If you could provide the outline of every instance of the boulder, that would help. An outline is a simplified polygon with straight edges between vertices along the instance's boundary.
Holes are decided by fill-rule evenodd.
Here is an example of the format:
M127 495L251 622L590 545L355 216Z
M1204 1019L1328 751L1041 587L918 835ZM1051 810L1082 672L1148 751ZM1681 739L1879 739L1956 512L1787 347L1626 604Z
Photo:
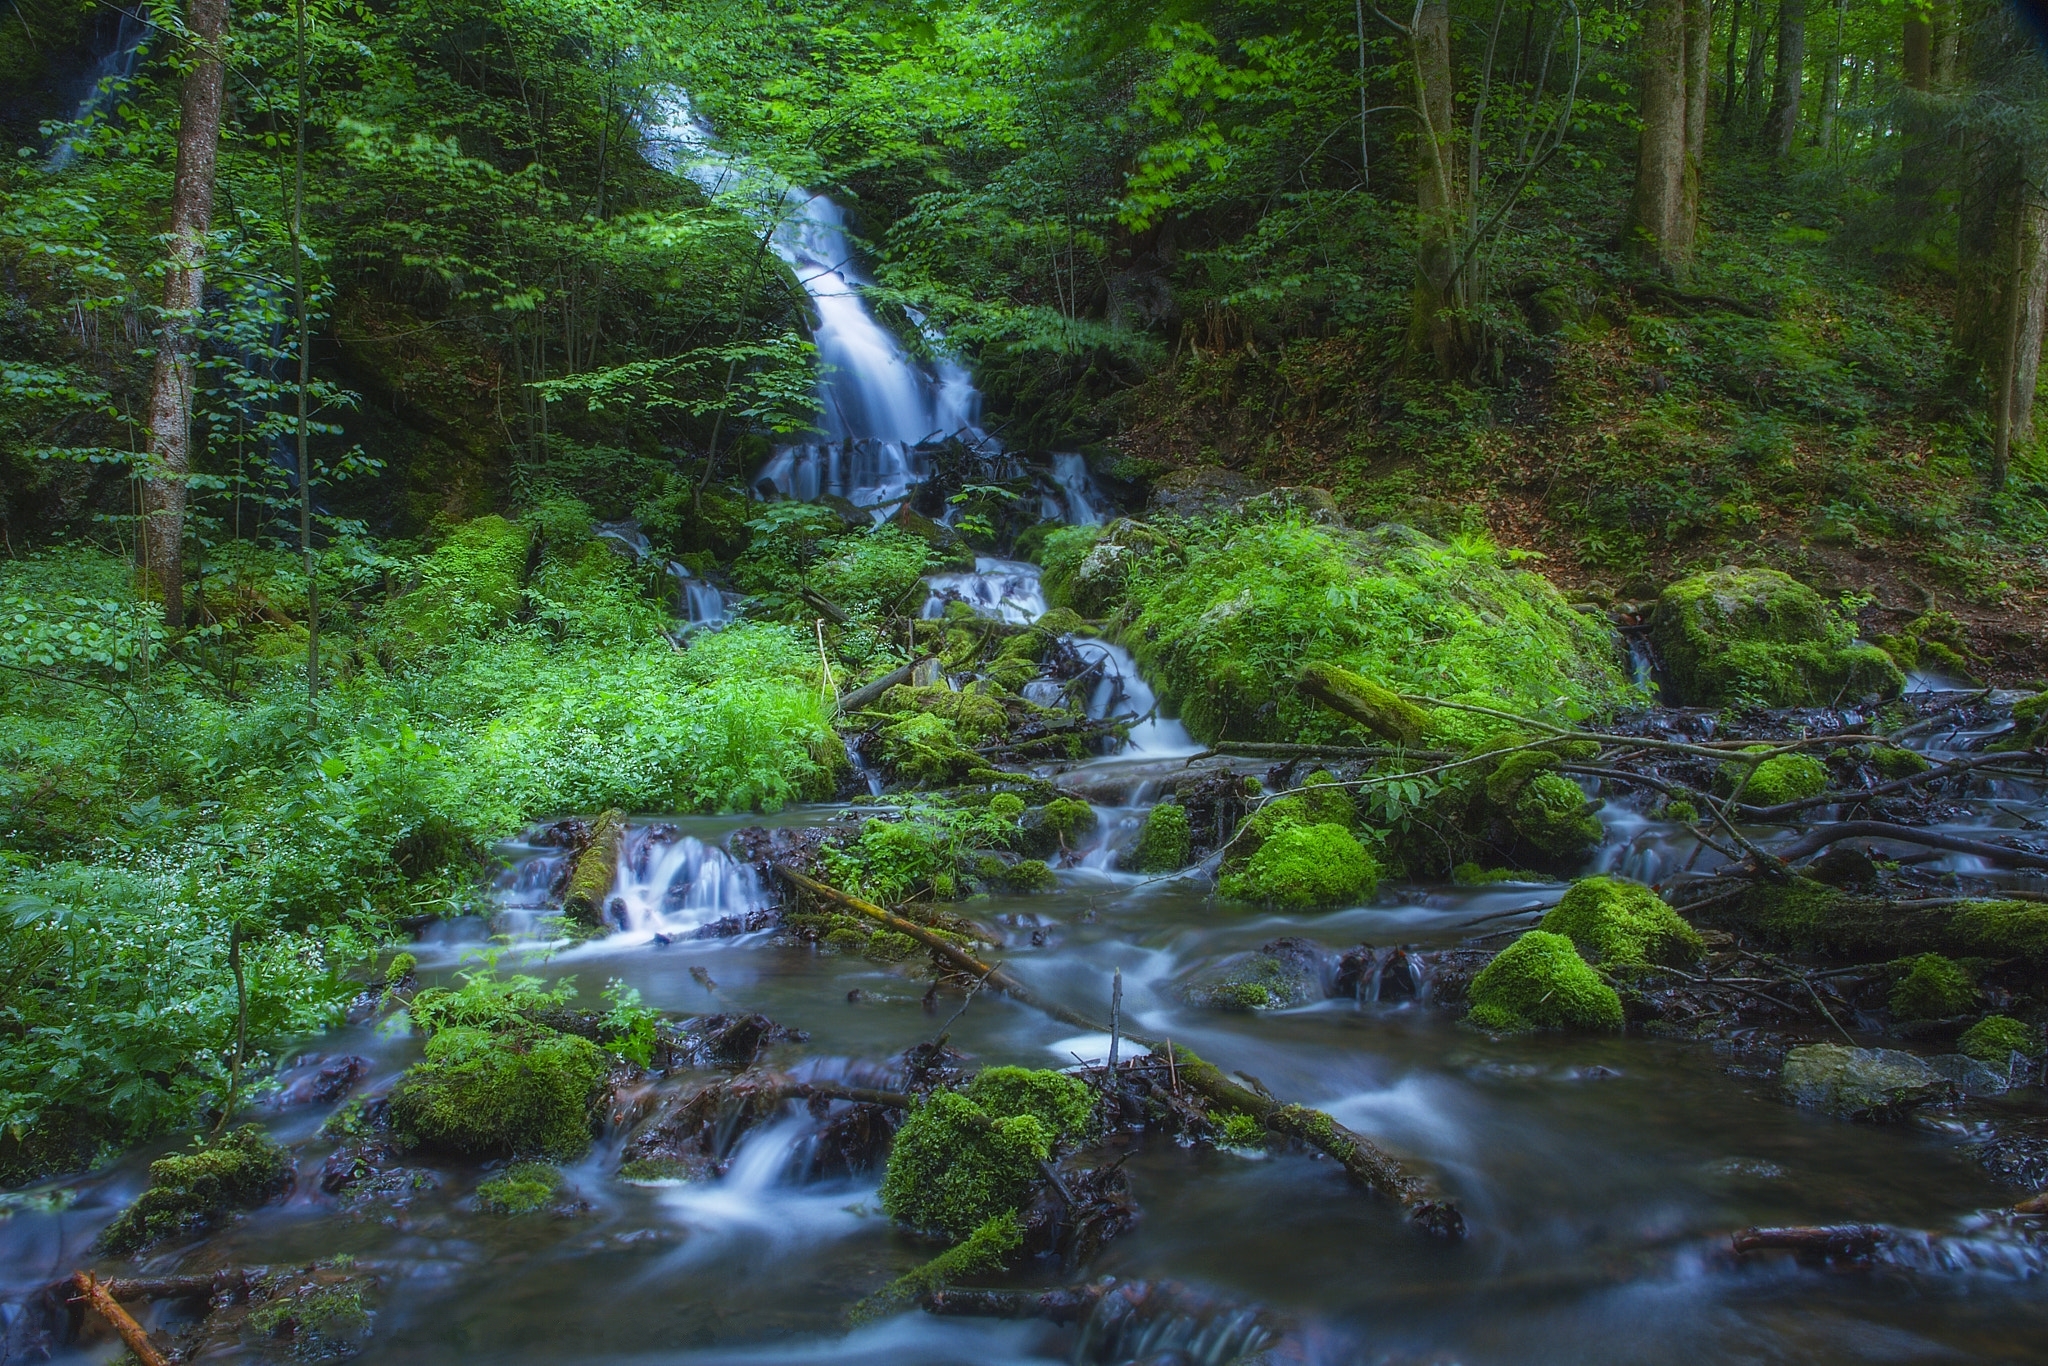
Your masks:
M1146 506L1148 515L1164 514L1189 518L1237 511L1247 501L1268 491L1271 486L1245 475L1216 467L1174 470L1154 481Z
M1891 657L1876 647L1855 645L1855 624L1817 592L1777 570L1728 568L1681 579L1666 587L1651 615L1650 632L1678 703L1714 707L1746 702L1781 707L1830 705L1839 701L1898 697L1905 677Z
M1184 985L1180 994L1189 1004L1212 1009L1240 1011L1289 1008L1322 999L1326 993L1324 955L1320 947L1308 940L1290 937L1271 941L1255 952L1234 955L1199 972Z
M1779 1080L1784 1093L1793 1103L1843 1118L1883 1123L1899 1120L1919 1106L1948 1101L1952 1088L1942 1074L1918 1056L1895 1050L1854 1048L1840 1045L1818 1044L1793 1049L1786 1057Z

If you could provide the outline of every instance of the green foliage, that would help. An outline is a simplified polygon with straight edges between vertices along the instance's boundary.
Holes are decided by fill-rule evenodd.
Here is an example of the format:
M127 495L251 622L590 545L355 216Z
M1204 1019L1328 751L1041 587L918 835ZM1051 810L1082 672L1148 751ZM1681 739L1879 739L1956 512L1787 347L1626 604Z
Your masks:
M446 646L463 637L477 637L506 622L520 604L530 541L528 530L499 516L485 516L460 524L418 567L421 586L398 600L386 618L389 629L410 648Z
M1602 876L1579 879L1540 923L1540 930L1568 937L1582 953L1608 971L1651 964L1690 965L1701 957L1705 949L1700 935L1648 886Z
M1007 1210L977 1227L960 1242L898 1278L857 1305L850 1316L855 1323L868 1322L913 1303L962 1279L1000 1272L1023 1246L1023 1232L1016 1214Z
M612 978L604 992L604 998L612 1007L603 1020L606 1048L640 1067L650 1066L661 1014L642 1004L640 991L621 980Z
M1072 1142L1087 1128L1095 1102L1094 1092L1082 1081L1058 1071L1004 1066L984 1069L968 1085L965 1095L993 1117L1030 1115L1051 1135L1057 1145Z
M395 986L414 973L418 965L417 957L409 952L401 951L392 958L386 969L385 976L387 987Z
M1219 879L1219 893L1228 898L1296 908L1309 908L1353 902L1370 897L1377 887L1380 872L1377 863L1346 827L1332 823L1288 825L1263 842L1242 866Z
M1486 1030L1514 1032L1536 1029L1568 1029L1597 1032L1617 1032L1623 1025L1623 1013L1618 994L1580 957L1569 937L1539 929L1526 933L1495 957L1473 980L1469 994L1471 1005L1466 1021Z
M1617 702L1626 694L1613 641L1534 574L1513 569L1503 553L1476 539L1446 545L1398 526L1351 534L1284 514L1264 519L1221 519L1188 526L1181 555L1156 554L1133 563L1127 640L1170 711L1176 709L1195 737L1324 741L1341 737L1351 724L1296 692L1293 685L1305 661L1328 661L1393 689L1507 709L1575 715ZM1452 738L1482 738L1500 727L1481 718L1444 713L1437 727Z
M1996 1066L2004 1066L2015 1052L2031 1059L2042 1052L2039 1031L2012 1017L2001 1015L1989 1015L1975 1023L1959 1037L1956 1048L1965 1055Z
M545 1163L517 1162L478 1185L476 1193L479 1208L488 1213L508 1215L528 1214L543 1211L551 1206L563 1183L562 1175L558 1169Z
M576 988L573 979L564 978L550 989L537 977L521 974L500 978L492 965L458 974L462 981L460 988L428 987L415 994L408 1008L412 1024L429 1038L447 1028L466 1028L493 1031L514 1029L526 1024L531 1016L559 1008L573 998Z
M1255 1149L1263 1146L1266 1132L1263 1124L1254 1116L1239 1112L1227 1112L1218 1117L1219 1141L1222 1146L1240 1149Z
M1678 580L1665 589L1652 619L1651 633L1682 703L1714 707L1736 702L1756 702L1772 706L1829 705L1842 698L1896 697L1905 685L1902 672L1880 649L1853 645L1854 624L1812 590L1777 570L1727 568Z
M607 1074L602 1051L588 1040L533 1026L495 1031L469 1026L448 1026L429 1038L423 1060L410 1067L391 1095L392 1130L401 1143L466 1157L533 1156L568 1162L580 1158L591 1142L597 1100Z
M99 1245L110 1254L130 1254L174 1236L196 1233L214 1225L232 1211L257 1206L281 1193L289 1184L292 1160L256 1126L247 1124L192 1152L165 1156L150 1164L150 1185L100 1236Z
M1883 778L1894 780L1903 779L1928 770L1931 766L1928 760L1916 751L1899 747L1881 746L1872 753L1872 765Z
M1889 994L1888 1003L1895 1014L1905 1020L1946 1019L1965 1013L1976 1004L1978 993L1972 976L1966 967L1938 953L1927 953L1900 960L1892 965L1896 980Z

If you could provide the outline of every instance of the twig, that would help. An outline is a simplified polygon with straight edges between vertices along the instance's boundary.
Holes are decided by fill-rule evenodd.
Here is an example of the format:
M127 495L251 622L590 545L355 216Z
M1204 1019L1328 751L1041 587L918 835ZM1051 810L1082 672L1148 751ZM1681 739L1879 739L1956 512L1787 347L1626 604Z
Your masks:
M74 1274L73 1282L83 1299L108 1322L143 1366L166 1366L165 1359L133 1317L109 1294L107 1288L90 1271L80 1270Z

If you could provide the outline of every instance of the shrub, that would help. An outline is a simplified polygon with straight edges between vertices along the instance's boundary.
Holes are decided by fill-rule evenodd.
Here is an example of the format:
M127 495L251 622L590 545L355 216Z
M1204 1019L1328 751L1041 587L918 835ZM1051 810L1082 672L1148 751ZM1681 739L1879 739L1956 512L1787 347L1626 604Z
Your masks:
M151 1163L149 1187L100 1235L100 1245L111 1254L131 1253L175 1235L198 1232L214 1225L230 1212L259 1205L281 1193L290 1181L292 1160L255 1125L245 1125L192 1152L167 1156Z
M1597 875L1577 881L1540 923L1540 930L1568 937L1579 950L1607 969L1654 964L1686 965L1698 960L1705 949L1700 935L1647 886Z
M1472 980L1467 1022L1489 1030L1569 1029L1604 1032L1620 1031L1624 1018L1619 995L1581 958L1568 937L1540 929L1527 932L1501 953Z

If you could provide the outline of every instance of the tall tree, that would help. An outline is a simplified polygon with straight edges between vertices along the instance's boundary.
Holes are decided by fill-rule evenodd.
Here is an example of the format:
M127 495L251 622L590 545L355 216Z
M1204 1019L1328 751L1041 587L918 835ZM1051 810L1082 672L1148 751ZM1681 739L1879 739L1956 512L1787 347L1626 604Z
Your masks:
M1457 153L1454 119L1449 7L1446 0L1422 0L1415 9L1409 32L1416 87L1415 110L1422 124L1417 188L1421 238L1410 325L1410 354L1419 362L1428 361L1441 378L1462 377L1469 364L1472 343L1470 314L1471 274L1459 269L1459 243L1467 207Z
M1768 144L1774 156L1787 157L1795 145L1802 99L1805 53L1806 0L1780 0L1778 18L1777 61L1772 104L1767 124Z
M1940 179L1938 162L1939 116L1932 99L1933 27L1926 0L1908 0L1903 22L1901 52L1901 76L1903 88L1899 96L1900 166L1893 188L1894 214L1891 230L1903 255L1917 255L1928 238L1935 191Z
M1840 109L1840 89L1847 7L1847 0L1836 0L1834 27L1825 58L1819 115L1814 140L1815 144L1824 150L1832 150L1835 122Z
M153 379L150 415L150 463L143 486L142 560L162 596L167 627L175 631L183 627L182 558L187 482L191 466L192 417L207 235L210 229L224 86L224 48L228 11L228 0L191 0L184 27L192 46L191 63L182 85L162 324Z
M1710 0L1651 0L1646 10L1640 49L1640 110L1642 122L1625 247L1634 260L1670 274L1683 273L1691 261L1697 228L1707 105L1708 46L1711 33Z

